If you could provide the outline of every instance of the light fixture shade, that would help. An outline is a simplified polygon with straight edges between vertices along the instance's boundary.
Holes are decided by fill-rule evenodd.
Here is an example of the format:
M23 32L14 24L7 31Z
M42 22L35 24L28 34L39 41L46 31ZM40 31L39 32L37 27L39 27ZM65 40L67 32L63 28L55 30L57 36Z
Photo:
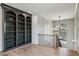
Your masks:
M59 25L56 25L56 28L59 28Z

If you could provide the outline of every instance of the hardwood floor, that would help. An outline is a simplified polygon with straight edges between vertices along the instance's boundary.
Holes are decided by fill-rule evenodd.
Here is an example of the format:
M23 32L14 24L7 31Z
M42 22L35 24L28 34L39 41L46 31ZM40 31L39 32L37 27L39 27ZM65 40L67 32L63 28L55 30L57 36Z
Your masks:
M0 52L0 55L3 56L79 56L78 52L73 50L69 50L65 48L52 48L44 47L33 44L30 44L17 48L4 52Z

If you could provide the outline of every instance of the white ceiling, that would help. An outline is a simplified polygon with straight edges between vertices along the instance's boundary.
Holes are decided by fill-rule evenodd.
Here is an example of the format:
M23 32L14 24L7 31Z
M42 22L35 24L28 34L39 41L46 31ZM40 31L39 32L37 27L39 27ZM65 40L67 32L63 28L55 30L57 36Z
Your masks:
M73 14L75 9L75 3L7 3L7 4L12 6L23 10L26 11L30 10L30 11L38 14L48 19L53 20L57 20L59 15L60 17L61 15L61 19L64 19L73 18Z

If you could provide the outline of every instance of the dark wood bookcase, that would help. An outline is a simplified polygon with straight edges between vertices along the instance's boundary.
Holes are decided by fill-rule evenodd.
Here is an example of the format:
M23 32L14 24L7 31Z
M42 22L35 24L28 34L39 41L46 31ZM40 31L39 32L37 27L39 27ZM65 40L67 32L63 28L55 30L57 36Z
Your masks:
M32 16L31 14L18 9L7 5L2 3L1 5L2 7L3 13L3 17L4 23L3 21L4 26L3 24L4 28L4 42L3 40L4 46L4 51L15 48L16 47L18 47L28 43L31 43L31 37L32 37L31 33L31 29L32 19L31 20Z

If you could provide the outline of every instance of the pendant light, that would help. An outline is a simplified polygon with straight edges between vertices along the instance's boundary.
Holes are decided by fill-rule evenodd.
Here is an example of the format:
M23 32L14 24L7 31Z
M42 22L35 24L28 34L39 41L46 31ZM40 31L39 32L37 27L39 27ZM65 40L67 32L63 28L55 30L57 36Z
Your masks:
M59 20L57 21L59 21L57 25L56 26L56 27L59 31L60 25L60 17L59 15Z

